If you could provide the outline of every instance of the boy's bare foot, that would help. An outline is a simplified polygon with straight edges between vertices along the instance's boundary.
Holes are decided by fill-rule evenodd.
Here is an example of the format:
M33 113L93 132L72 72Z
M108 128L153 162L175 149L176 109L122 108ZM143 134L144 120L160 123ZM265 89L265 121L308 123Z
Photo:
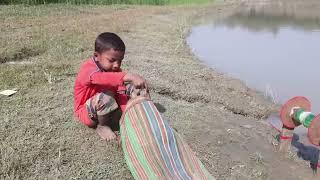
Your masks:
M109 141L114 140L116 137L115 133L109 128L111 127L98 125L96 129L96 131L100 137L104 140Z

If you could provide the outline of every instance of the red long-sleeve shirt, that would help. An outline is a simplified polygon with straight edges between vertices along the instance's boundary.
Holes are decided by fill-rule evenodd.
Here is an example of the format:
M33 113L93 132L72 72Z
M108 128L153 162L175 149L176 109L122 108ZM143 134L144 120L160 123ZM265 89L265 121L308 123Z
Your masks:
M105 90L112 91L115 95L115 99L123 112L127 103L128 99L127 95L123 93L118 93L126 89L125 88L123 78L126 74L125 72L104 72L98 65L96 61L92 58L83 63L78 74L75 82L74 91L74 112L77 117L82 121L80 115L85 107L84 106L87 100L96 94Z

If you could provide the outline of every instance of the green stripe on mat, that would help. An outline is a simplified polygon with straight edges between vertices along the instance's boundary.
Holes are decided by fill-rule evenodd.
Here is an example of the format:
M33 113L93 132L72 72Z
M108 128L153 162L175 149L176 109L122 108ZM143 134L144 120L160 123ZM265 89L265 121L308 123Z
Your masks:
M148 163L144 154L144 152L140 144L135 132L129 119L129 117L127 117L125 122L126 124L126 128L128 136L127 136L130 143L138 160L142 167L145 171L149 179L156 179L156 177L155 173L150 167L149 163Z
M138 176L133 164L130 159L131 159L128 152L126 145L126 140L125 138L127 134L126 135L125 125L127 120L128 122L128 115L126 114L124 118L124 120L123 124L120 129L121 137L122 148L125 158L127 164L131 173L135 179L139 179L139 176Z
M156 141L154 138L153 133L148 120L146 118L145 121L143 117L138 110L143 108L141 107L134 109L135 113L135 118L138 118L143 120L144 121L139 121L138 125L137 125L140 130L141 128L141 133L145 139L147 142L148 140L149 146L145 148L147 149L147 150L151 156L152 159L151 160L156 169L162 174L164 178L168 179L169 178L166 173L162 166L160 161L162 160L161 156L156 150L154 147L158 148L158 147L155 141ZM158 158L154 156L158 156L159 157L159 161L158 162ZM148 131L151 135L150 138L148 133ZM163 164L165 167L164 161ZM153 146L151 144L155 145ZM148 139L149 138L151 139Z

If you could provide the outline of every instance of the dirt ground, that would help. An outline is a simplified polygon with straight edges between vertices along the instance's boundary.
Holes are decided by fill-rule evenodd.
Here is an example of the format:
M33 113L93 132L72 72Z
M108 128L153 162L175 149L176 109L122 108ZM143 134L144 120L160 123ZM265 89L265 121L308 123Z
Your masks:
M200 17L209 16L214 20L231 14L241 2L225 1L203 6L159 7L135 6L86 6L52 5L31 7L27 6L0 6L0 89L19 88L18 93L10 97L0 97L0 179L132 179L121 152L113 145L100 140L93 130L85 127L73 117L73 86L76 74L81 62L92 55L94 38L101 32L110 31L118 33L127 44L127 53L123 63L124 69L143 75L149 82L153 99L164 116L189 144L212 175L219 179L319 179L312 172L307 162L279 154L270 142L272 131L263 119L279 108L267 100L261 94L249 89L240 81L226 76L207 67L194 57L184 41L192 25L201 23Z

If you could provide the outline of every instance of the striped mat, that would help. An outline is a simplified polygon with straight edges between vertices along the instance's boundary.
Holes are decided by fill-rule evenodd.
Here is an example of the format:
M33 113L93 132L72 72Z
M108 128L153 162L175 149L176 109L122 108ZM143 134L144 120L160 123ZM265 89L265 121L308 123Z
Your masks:
M131 173L135 179L205 179L214 179L209 173L187 144L182 139L169 125L168 122L163 119L152 101L144 97L137 97L136 99L130 100L120 122L120 126L121 142L126 161Z

